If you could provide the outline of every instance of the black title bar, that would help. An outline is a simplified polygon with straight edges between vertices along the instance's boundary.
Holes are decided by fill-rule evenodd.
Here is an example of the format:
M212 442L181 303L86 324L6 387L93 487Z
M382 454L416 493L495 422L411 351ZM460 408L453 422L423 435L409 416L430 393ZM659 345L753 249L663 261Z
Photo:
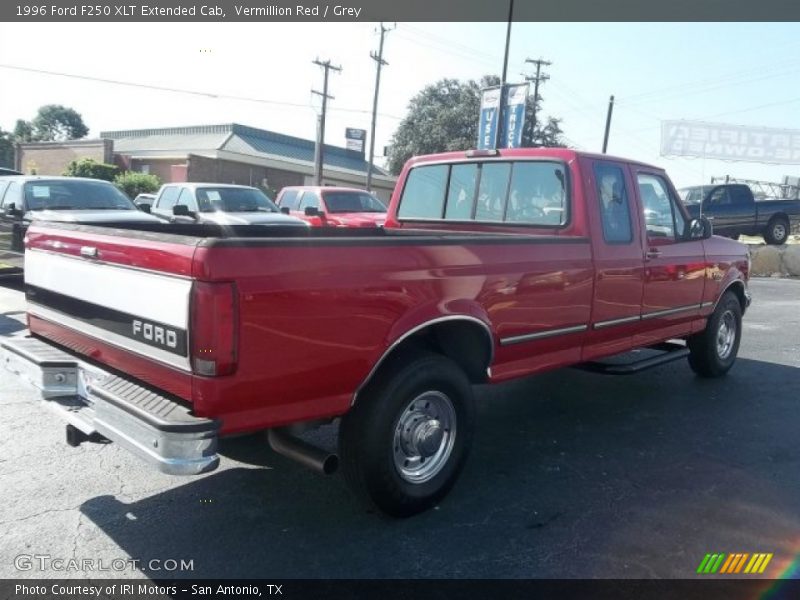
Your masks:
M23 22L211 22L219 21L256 22L316 21L349 22L404 21L475 22L507 21L509 0L344 0L340 2L289 1L283 0L220 0L172 2L153 0L139 1L67 0L3 0L0 4L0 21ZM512 20L522 22L577 22L590 21L613 22L704 21L800 21L800 2L794 0L620 0L515 0Z

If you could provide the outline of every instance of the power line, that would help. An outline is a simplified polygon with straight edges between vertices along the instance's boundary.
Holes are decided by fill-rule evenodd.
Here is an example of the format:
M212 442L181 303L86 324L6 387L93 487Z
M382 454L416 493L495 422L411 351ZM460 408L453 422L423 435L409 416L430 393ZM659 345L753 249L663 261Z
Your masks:
M0 68L51 76L55 76L107 84L175 93L199 96L215 99L241 101L292 108L311 109L311 104L272 100L267 99L188 89L104 78L72 73L53 71L13 65L0 64ZM371 110L343 107L330 108L331 111L370 114ZM403 117L385 113L378 113L380 116L402 121Z

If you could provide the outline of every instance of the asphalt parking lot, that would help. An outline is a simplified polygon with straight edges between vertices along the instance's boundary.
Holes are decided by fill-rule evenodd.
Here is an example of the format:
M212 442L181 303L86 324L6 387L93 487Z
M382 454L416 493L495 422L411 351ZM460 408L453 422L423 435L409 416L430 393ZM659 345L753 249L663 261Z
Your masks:
M623 379L567 369L479 391L479 427L472 455L458 485L438 509L408 520L392 521L360 510L338 475L326 479L271 453L258 435L224 441L219 470L198 478L176 478L156 473L115 445L66 446L63 423L11 376L0 374L0 410L4 433L0 438L0 577L164 577L362 578L692 577L706 552L774 552L766 577L786 574L800 547L800 280L753 280L754 303L747 315L739 361L726 379L698 380L683 361ZM193 560L193 570L180 572L17 570L20 554L103 561L107 567L114 559ZM24 334L24 303L19 281L0 281L0 335ZM319 434L330 444L331 430Z

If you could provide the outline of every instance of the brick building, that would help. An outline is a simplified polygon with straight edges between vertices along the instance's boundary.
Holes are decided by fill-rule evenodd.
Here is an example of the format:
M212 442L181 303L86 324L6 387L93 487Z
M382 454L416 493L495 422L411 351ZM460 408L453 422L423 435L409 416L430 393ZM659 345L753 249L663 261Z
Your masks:
M117 165L122 169L156 174L164 183L181 181L232 183L268 188L276 191L285 186L311 184L313 180L314 146L313 141L237 124L101 132L99 140L81 140L59 143L31 143L18 145L16 161L20 171L31 172L34 168L38 174L61 174L70 161L85 157ZM362 153L325 144L323 184L364 187L368 165ZM373 191L384 200L389 200L396 179L373 165Z

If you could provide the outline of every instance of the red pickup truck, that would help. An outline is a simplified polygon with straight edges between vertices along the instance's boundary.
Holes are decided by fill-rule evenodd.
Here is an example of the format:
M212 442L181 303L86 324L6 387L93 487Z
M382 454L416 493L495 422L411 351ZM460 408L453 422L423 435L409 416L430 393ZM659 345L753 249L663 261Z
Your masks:
M502 381L572 365L607 373L629 373L684 357L699 376L722 376L735 362L741 335L741 318L749 303L747 249L735 241L712 236L708 221L690 218L662 169L632 161L558 148L459 152L415 158L406 165L392 198L385 228L291 228L248 226L145 224L122 228L51 223L34 224L28 231L25 272L30 336L2 343L5 368L31 381L67 421L67 441L73 445L99 437L114 440L167 473L196 474L218 466L217 439L223 435L266 430L272 448L327 473L336 468L338 458L297 437L303 430L341 417L338 452L346 478L360 497L390 515L408 516L438 503L454 483L468 453L475 421L471 384ZM671 214L651 226L643 216L643 190L661 197ZM640 348L645 358L625 363L601 359Z

